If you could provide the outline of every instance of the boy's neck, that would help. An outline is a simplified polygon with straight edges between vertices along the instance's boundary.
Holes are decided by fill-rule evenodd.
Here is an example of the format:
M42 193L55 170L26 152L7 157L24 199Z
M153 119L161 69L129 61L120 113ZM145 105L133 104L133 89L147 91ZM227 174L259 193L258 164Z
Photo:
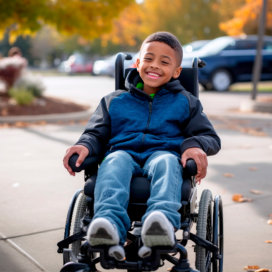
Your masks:
M149 88L145 86L144 86L143 90L146 94L150 95L151 94L156 94L160 89L160 87L156 88Z

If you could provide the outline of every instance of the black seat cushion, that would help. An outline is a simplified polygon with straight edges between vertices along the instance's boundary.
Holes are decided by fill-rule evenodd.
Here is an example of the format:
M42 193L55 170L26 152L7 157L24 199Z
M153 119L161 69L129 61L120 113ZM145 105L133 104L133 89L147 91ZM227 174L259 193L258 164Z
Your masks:
M130 203L133 204L145 204L150 194L150 182L146 177L140 176L135 176L132 180L130 190ZM94 197L94 190L96 179L96 175L93 175L87 179L84 188L84 194L92 198ZM182 191L182 197L181 201L188 201L190 197L192 187L191 186L191 181L188 177L183 180Z

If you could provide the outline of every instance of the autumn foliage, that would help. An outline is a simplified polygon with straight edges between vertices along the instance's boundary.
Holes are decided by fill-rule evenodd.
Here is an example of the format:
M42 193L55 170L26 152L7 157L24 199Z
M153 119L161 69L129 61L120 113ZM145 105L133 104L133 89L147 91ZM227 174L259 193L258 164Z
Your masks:
M239 8L233 12L233 18L224 22L220 23L220 29L227 33L228 35L232 35L251 34L257 33L258 25L262 7L263 0L245 0L243 5ZM272 1L268 1L266 20L266 33L272 35Z
M133 0L120 0L116 1L106 0L102 1L80 0L66 1L68 0L11 0L13 1L0 0L0 19L1 23L0 30L0 37L8 28L10 31L11 41L13 41L17 35L27 35L32 34L39 30L43 25L47 24L55 27L59 32L70 35L77 34L88 39L92 39L102 34L100 33L110 32L112 25L112 19L118 17L119 13L128 5L135 1Z
M125 45L129 47L138 48L144 38L151 33L157 31L170 31L178 37L182 44L201 39L211 39L223 35L256 34L263 0L193 0L155 0L144 0L141 4L137 4L135 0L120 0L116 1L108 0L16 0L10 1L0 0L0 38L8 28L10 36L10 42L13 42L18 35L30 35L36 32L45 25L55 28L59 32L70 36L76 34L83 41L92 41L98 38L102 41L102 45L106 46L110 43L118 45ZM272 1L268 1L266 28L266 34L272 35Z

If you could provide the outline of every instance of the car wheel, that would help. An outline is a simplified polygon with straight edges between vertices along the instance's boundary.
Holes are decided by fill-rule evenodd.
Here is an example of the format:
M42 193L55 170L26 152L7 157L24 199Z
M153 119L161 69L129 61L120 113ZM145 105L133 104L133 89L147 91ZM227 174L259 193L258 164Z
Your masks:
M226 91L228 90L232 82L232 77L230 73L227 70L221 69L219 70L218 70L213 73L211 82L214 90L221 92Z

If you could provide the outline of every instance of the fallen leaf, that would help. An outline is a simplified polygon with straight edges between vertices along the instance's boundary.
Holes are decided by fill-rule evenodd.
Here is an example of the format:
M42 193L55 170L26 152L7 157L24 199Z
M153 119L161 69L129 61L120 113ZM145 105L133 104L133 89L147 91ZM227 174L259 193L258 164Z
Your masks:
M255 270L255 272L269 272L272 270L265 268L262 268Z
M262 192L258 190L252 189L249 191L253 194L258 195L262 194Z
M234 177L234 174L230 173L224 173L223 175L228 178L230 178Z
M241 194L235 194L232 196L232 200L235 202L240 202L238 203L247 202L251 202L252 200L253 199L246 198Z
M257 171L259 169L256 167L249 167L249 170L252 171Z
M272 243L272 240L266 240L265 243Z
M269 219L267 222L267 224L272 225L272 219Z
M251 272L256 271L254 270L261 268L259 266L255 265L248 265L250 266L245 266L244 269L245 270L249 271L247 272Z

